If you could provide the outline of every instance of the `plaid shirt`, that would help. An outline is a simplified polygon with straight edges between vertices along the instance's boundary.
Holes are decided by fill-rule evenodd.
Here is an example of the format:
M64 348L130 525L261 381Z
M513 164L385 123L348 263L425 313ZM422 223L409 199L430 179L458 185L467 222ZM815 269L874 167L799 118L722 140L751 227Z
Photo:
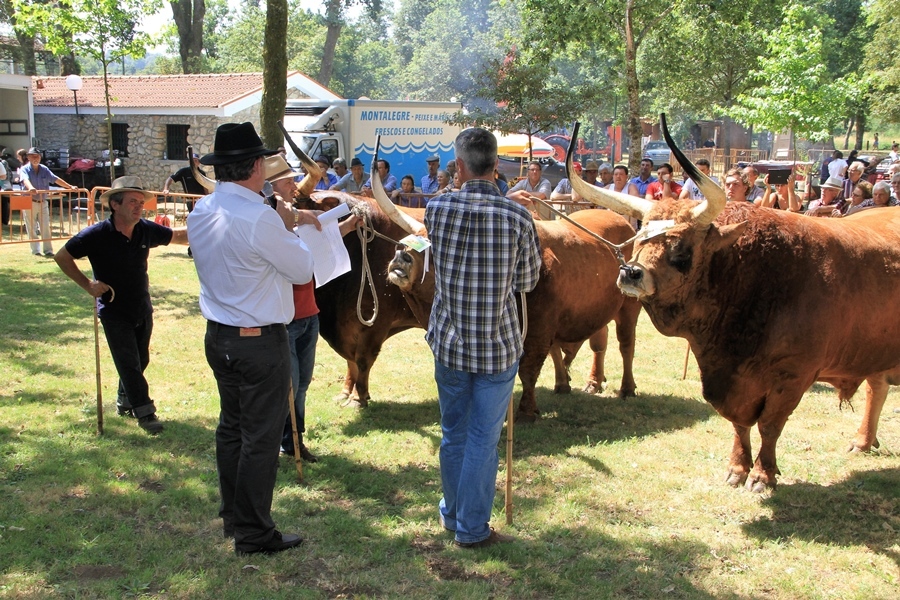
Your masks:
M498 373L509 369L524 352L514 293L531 291L538 281L541 262L540 247L531 215L526 208L503 197L494 183L483 180L469 180L460 190L432 198L426 207L425 222L433 248L435 272L435 295L426 338L438 362L450 368L471 373Z

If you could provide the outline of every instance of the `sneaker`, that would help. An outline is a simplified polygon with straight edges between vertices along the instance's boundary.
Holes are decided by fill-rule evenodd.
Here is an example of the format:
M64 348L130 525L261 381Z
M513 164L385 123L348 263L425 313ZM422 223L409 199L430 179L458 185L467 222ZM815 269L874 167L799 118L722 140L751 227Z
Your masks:
M475 542L467 543L454 540L455 545L462 548L486 548L499 543L508 543L514 541L515 537L496 532L493 528L491 528L490 535L485 539Z
M44 256L49 258L50 257L54 257L54 252L50 251L48 251L44 253Z
M138 418L138 426L151 434L157 434L163 431L163 425L156 416L155 413Z

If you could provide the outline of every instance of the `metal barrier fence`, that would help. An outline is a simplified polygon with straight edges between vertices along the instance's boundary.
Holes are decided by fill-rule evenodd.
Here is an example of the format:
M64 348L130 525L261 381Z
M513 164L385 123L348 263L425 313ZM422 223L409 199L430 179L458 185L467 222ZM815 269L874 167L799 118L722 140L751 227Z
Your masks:
M90 189L80 188L72 190L28 191L0 191L0 203L2 207L2 227L0 231L0 245L27 243L44 239L51 241L65 240L87 227L108 217L108 207L102 205L99 198L109 187L97 187ZM201 195L155 192L157 197L146 202L144 206L144 217L152 220L159 216L165 217L161 221L171 226L184 225L188 214Z

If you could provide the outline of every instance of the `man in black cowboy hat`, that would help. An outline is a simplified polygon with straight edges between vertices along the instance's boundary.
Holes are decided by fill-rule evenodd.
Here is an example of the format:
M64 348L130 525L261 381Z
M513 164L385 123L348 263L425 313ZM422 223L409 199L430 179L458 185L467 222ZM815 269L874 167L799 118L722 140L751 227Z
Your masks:
M280 552L299 545L303 539L296 535L279 533L270 515L283 425L288 412L290 388L290 353L285 325L293 319L292 285L308 283L313 277L313 263L309 250L292 231L295 217L289 205L279 201L274 212L260 194L265 180L264 157L278 153L265 147L251 123L221 125L216 132L214 152L201 158L201 164L213 166L217 182L215 191L199 202L187 220L188 233L200 282L200 309L208 323L205 341L206 357L216 379L220 398L220 418L216 433L216 455L221 497L220 513L226 537L234 537L237 554Z
M150 248L171 243L187 244L186 228L171 229L142 218L144 203L156 197L153 193L146 191L139 177L126 175L115 180L109 190L101 195L101 202L109 205L110 218L77 233L54 257L63 272L98 301L98 313L119 377L117 407L119 415L136 417L141 428L152 434L162 432L163 426L156 416L156 408L149 396L148 384L143 374L149 362L149 346L153 325L147 263ZM88 257L93 271L93 278L89 280L76 265L75 259Z

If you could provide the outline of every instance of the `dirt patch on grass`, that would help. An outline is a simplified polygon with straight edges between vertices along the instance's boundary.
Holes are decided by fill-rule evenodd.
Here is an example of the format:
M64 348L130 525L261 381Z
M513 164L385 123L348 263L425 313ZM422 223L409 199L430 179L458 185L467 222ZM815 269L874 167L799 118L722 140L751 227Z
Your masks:
M109 565L78 565L73 568L74 578L76 582L81 583L105 579L114 579L123 577L125 573L121 567Z
M333 574L326 561L321 559L313 559L299 564L293 572L276 575L274 579L281 583L300 585L305 587L318 589L325 593L329 598L338 599L364 597L379 597L383 595L383 590L374 587L362 585L350 585L336 581L332 581Z
M508 586L513 581L509 578L498 575L489 576L466 570L450 557L441 555L445 547L443 543L437 540L424 538L417 536L411 543L412 547L417 551L425 555L425 564L429 571L438 579L448 581L483 581L495 585Z
M160 481L148 480L140 483L139 488L146 491L159 494L166 490L164 486Z

